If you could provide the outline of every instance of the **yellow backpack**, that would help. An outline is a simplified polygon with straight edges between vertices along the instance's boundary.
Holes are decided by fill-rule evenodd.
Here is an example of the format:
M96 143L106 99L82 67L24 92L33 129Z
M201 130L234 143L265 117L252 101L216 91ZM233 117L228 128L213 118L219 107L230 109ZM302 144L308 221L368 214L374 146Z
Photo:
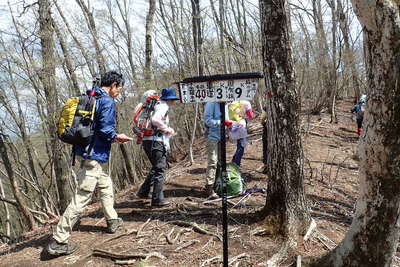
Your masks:
M97 78L93 83L92 90L87 94L83 94L79 96L69 98L63 106L57 126L57 131L59 139L66 143L74 145L81 145L88 146L91 142L92 137L94 133L93 128L93 123L96 106L97 97L95 95L95 89L101 81Z
M93 131L92 127L96 105L96 98L93 96L85 95L81 95L81 96L69 98L64 105L58 123L58 128L57 130L58 136L63 142L74 145L77 144L83 145L87 145L91 142L91 138L93 135Z

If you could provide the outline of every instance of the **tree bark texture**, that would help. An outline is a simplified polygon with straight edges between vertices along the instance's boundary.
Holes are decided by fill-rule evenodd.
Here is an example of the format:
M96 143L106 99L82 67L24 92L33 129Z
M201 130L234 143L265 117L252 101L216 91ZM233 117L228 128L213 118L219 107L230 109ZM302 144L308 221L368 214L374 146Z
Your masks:
M16 178L15 177L14 172L12 168L12 165L9 158L6 145L6 142L4 142L4 137L2 132L0 132L0 150L1 158L7 173L8 177L10 181L12 191L17 204L17 208L19 212L23 215L24 220L29 224L29 230L33 230L37 229L37 225L32 214L28 209L23 200L22 194Z
M356 212L349 230L344 239L334 250L314 261L310 266L326 267L353 266L373 267L378 266L387 267L391 266L392 257L395 253L399 238L400 231L400 195L398 191L400 187L400 90L399 84L400 72L400 13L398 1L374 1L352 0L353 6L360 22L364 26L365 58L367 69L368 98L367 109L364 119L363 132L359 145L360 160L360 190Z
M146 17L146 23L145 44L145 71L144 75L146 80L149 81L152 79L152 70L151 66L152 64L153 50L153 46L152 42L153 32L154 18L156 6L156 1L154 0L149 0L149 9L148 13Z
M260 0L260 10L261 16L263 60L266 86L268 90L272 91L273 96L267 105L268 123L268 176L270 177L267 195L266 204L262 211L264 217L265 225L272 235L280 234L291 237L303 231L310 220L310 215L305 203L304 187L303 183L304 175L302 168L303 164L302 146L300 137L299 114L300 104L295 83L295 76L292 57L290 21L288 3L284 0Z
M71 190L68 178L69 174L69 168L67 160L63 157L63 146L57 136L56 122L58 114L57 103L58 103L57 88L55 79L56 75L56 70L54 50L54 23L51 14L51 6L49 0L39 0L39 17L40 37L42 53L42 69L40 76L45 94L47 109L47 122L51 141L52 157L52 163L54 167L56 180L59 192L59 206L62 212L64 211L70 200L71 194Z

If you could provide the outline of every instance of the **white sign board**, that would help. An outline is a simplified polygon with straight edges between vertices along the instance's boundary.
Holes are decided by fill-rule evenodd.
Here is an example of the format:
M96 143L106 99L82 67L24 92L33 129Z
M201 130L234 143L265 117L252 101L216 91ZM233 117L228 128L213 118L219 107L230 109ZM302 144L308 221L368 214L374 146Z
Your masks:
M247 79L239 79L219 80L215 81L201 82L179 83L180 94L181 102L184 103L209 102L229 102L237 100L252 100L256 93L259 79L255 78L251 78Z

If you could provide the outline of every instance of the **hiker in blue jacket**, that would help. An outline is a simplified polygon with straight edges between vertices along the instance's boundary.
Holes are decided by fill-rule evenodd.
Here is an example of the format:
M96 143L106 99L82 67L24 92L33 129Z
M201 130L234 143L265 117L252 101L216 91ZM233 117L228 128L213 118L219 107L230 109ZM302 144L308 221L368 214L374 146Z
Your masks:
M362 131L362 125L365 108L367 97L366 95L362 95L359 100L359 101L351 110L351 112L356 114L357 129L357 133L359 137L360 136Z
M220 134L221 120L220 104L217 102L208 102L204 108L204 120L206 132L205 133L207 140L207 148L208 162L206 174L206 183L205 190L208 198L212 199L214 198L218 198L218 196L214 191L213 187L215 180L216 173L218 160L219 156L219 142L221 138ZM231 126L232 122L229 120L225 120L224 123L225 126Z
M74 242L68 241L74 225L85 208L90 202L96 186L98 186L100 194L100 200L102 204L104 215L106 219L108 233L115 233L118 228L122 226L123 222L114 209L114 199L113 182L107 171L109 167L105 164L109 159L111 144L115 142L121 143L133 140L124 134L118 134L116 131L116 106L114 100L123 88L124 82L123 76L117 72L113 71L109 71L101 77L100 88L95 88L95 96L97 96L96 107L93 126L94 132L94 136L87 150L83 145L75 145L75 153L80 163L80 169L77 176L78 186L76 191L64 213L53 232L53 238L46 248L47 253L55 256L72 254L78 247Z

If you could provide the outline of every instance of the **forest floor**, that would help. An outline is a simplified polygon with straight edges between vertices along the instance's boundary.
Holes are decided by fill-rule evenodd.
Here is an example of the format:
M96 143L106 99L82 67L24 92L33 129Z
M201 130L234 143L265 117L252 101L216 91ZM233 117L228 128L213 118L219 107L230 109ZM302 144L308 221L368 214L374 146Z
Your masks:
M222 234L222 214L220 201L206 204L203 189L207 158L204 139L200 139L197 144L195 154L195 163L191 166L185 160L174 165L167 171L166 197L174 204L164 208L150 208L150 200L140 200L135 197L138 185L118 194L116 206L117 211L124 221L124 227L113 235L104 233L106 224L103 218L99 202L89 206L72 235L72 240L78 243L79 249L71 255L53 258L42 251L51 237L51 226L43 227L38 233L29 233L29 238L22 243L0 247L0 266L116 266L125 263L134 266L220 266L223 249L221 240ZM317 224L316 230L307 241L299 238L297 251L292 251L280 266L289 266L293 261L295 255L310 256L317 256L332 249L341 241L349 227L355 210L358 188L358 164L354 156L357 143L356 124L349 111L352 105L350 101L340 101L337 106L338 124L331 124L328 112L318 116L303 115L301 119L304 152L305 188L312 216ZM262 235L261 222L256 220L256 213L265 205L265 193L254 193L244 199L240 198L229 199L233 203L228 205L229 232L229 250L230 266L265 266L266 261L280 249L281 240ZM262 130L257 120L250 124L249 143L242 161L241 169L248 188L255 186L266 189L268 182L268 177L260 172L262 152ZM235 147L235 143L227 143L227 159L231 159ZM146 258L134 258L133 256L149 256Z

